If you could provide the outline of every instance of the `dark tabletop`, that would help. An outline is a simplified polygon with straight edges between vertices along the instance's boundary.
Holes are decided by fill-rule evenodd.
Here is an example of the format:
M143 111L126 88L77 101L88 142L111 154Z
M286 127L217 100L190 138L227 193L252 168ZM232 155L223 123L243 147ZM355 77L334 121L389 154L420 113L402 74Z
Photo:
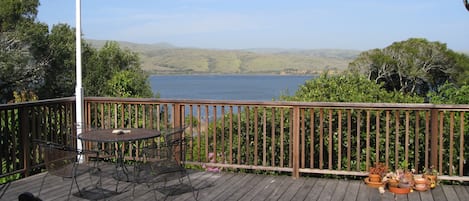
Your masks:
M137 128L122 128L120 129L98 129L84 132L78 136L78 138L86 141L105 142L126 142L130 141L143 140L153 138L160 136L160 131L151 129ZM122 132L116 132L120 130Z

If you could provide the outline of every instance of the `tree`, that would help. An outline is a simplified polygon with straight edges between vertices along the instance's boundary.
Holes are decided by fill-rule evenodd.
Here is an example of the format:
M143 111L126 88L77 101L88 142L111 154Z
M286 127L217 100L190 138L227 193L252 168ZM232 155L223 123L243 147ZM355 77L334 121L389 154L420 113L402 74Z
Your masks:
M35 20L38 12L36 8L40 5L38 0L20 0L22 1L14 0L2 0L0 3L0 32L4 32L13 31L17 29L21 24L28 23L33 23Z
M460 87L459 87L452 83L446 83L440 87L437 91L429 93L428 97L429 97L431 103L440 104L469 104L469 85L464 85Z
M107 88L108 90L107 95L115 97L152 97L153 95L146 75L142 72L137 71L133 70L124 70L116 73L113 76L107 83Z
M26 91L35 93L39 85L42 83L44 74L43 68L45 64L42 50L45 46L45 43L48 30L47 25L35 22L37 11L37 7L40 3L36 0L25 0L21 1L15 0L0 1L0 93L0 103L5 103L13 98L13 91Z
M38 93L42 99L72 96L74 95L75 79L75 35L74 30L68 24L59 24L53 26L47 38L47 42L48 46L44 48L43 52L47 53L44 57L47 64L44 69L45 73L43 85L42 86Z
M383 88L382 84L377 84L373 81L371 81L362 75L358 74L345 74L332 76L325 73L319 77L306 81L304 85L301 85L294 95L290 97L285 96L281 96L281 100L294 101L321 102L377 102L414 103L419 103L423 102L423 98L410 95L395 91L390 92Z
M361 53L354 61L349 64L349 71L367 75L368 79L372 80L376 83L382 83L385 88L390 91L397 90L404 93L417 94L424 97L430 91L435 91L438 87L446 82L456 82L457 75L461 72L461 68L454 55L453 51L449 50L444 43L436 42L429 42L428 40L419 38L412 38L405 41L397 42L383 49L375 49Z
M151 88L148 82L148 76L141 70L139 58L137 54L127 49L124 50L120 48L117 42L106 42L106 44L100 49L96 51L89 49L91 47L87 46L84 52L85 65L83 69L84 73L83 82L86 96L111 96L130 97L151 97L152 95ZM126 82L120 84L119 81ZM129 86L134 84L137 86Z
M455 75L456 83L459 87L460 86L464 85L469 84L469 56L465 54L461 53L453 52L455 51L450 51L449 53L452 58L453 58L456 64L455 66L456 70L454 71L458 72L460 72Z

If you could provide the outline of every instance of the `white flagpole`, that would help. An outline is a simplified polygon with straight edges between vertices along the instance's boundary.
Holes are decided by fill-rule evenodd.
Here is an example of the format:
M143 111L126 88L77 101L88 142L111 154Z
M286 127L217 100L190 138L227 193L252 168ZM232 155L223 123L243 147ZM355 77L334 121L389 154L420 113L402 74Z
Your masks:
M75 92L76 98L76 127L77 135L81 134L83 130L84 118L84 109L83 107L84 103L83 99L82 76L82 67L81 58L82 54L81 45L81 0L76 0L76 14L75 18L76 22L76 31L75 35L76 39L76 88ZM82 145L80 140L77 140L77 149L82 150Z

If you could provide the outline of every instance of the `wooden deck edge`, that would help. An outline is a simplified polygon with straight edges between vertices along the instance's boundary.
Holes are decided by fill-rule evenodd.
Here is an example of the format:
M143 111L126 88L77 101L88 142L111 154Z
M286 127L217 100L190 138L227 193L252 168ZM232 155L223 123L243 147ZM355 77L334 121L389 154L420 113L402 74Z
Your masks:
M469 182L469 176L454 176L442 175L437 177L439 178L437 179L441 180L456 181L465 182Z
M302 173L307 173L324 174L342 175L351 176L367 176L368 174L368 172L364 172L348 171L331 170L313 169L301 169L300 167L299 172Z
M292 172L293 169L292 168L284 167L279 167L265 166L245 165L229 164L213 163L193 162L191 162L187 161L186 164L190 165L194 165L202 167L204 166L217 167L240 169L244 169L261 170L277 171L288 172Z

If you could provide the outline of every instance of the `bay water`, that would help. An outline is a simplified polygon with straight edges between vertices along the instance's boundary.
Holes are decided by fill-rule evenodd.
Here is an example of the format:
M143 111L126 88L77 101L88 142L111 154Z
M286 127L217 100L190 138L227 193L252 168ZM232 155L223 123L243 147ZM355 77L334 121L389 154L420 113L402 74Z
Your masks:
M293 95L301 84L302 86L306 80L314 79L314 76L298 75L151 75L149 79L154 94L159 93L160 98L193 99L229 100L241 100L264 101L278 100L278 97L282 94Z

